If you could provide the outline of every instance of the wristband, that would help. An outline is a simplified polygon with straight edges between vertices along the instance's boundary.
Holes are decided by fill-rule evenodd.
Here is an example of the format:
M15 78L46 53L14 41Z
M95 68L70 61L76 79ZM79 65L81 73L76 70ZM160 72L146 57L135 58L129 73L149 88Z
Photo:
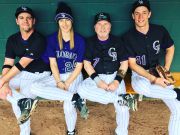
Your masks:
M116 75L115 80L117 80L120 84L122 80L122 77L118 75Z
M15 64L16 68L18 68L19 71L21 71L25 68L23 67L22 66L19 62Z
M157 76L151 83L151 84L155 84L157 79Z
M97 84L102 80L98 77L100 76L96 76L94 79L95 83Z
M2 69L7 68L11 69L13 67L10 65L3 65Z
M117 75L121 77L122 79L125 78L126 74L126 72L125 71L120 69L119 71L118 69Z
M98 76L98 74L94 72L95 73L91 74L90 78L93 80Z

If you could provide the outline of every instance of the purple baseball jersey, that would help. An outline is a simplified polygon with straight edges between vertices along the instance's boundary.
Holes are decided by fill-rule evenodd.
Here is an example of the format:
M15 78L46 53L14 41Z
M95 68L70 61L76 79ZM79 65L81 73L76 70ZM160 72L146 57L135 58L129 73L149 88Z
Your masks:
M83 37L76 33L74 33L74 48L72 49L70 49L70 41L65 42L63 39L63 48L61 51L60 49L58 41L58 32L56 32L49 36L48 35L47 42L47 48L46 53L45 55L51 58L56 58L58 66L60 73L64 73L71 72L73 71L75 67L77 62L82 63L84 59L85 45L85 41Z

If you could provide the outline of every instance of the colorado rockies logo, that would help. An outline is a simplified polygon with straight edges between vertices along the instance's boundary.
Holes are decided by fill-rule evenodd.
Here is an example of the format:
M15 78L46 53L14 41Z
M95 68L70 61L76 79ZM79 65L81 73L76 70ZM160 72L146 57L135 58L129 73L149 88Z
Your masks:
M160 51L160 45L159 40L156 40L153 44L153 49L156 50L156 53L157 55Z
M65 18L65 14L63 12L62 14L62 18Z
M139 4L143 4L143 0L139 0L139 2L138 0Z
M27 8L23 6L21 7L25 12L27 9Z
M105 19L106 19L106 17L102 12L100 15L100 18Z
M115 48L110 48L108 51L109 56L113 58L112 62L113 61L116 61L117 59L117 53Z

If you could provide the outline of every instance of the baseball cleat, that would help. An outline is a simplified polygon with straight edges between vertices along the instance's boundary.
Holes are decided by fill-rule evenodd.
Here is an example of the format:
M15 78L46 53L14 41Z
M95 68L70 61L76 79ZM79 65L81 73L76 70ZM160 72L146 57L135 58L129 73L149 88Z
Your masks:
M85 99L84 101L78 94L77 98L74 98L76 99L72 101L74 105L79 111L82 118L87 119L89 111L86 105Z
M18 123L19 125L25 123L30 117L37 106L38 101L36 98L35 100L30 98L22 98L24 99L20 99L18 102L18 105L21 111L21 115L18 119Z
M69 132L71 131L67 131L67 135L75 135L76 133L76 131L74 129L73 131Z
M122 106L127 106L133 111L137 111L137 100L135 96L131 94L121 94L119 95L120 99L118 101L119 105Z

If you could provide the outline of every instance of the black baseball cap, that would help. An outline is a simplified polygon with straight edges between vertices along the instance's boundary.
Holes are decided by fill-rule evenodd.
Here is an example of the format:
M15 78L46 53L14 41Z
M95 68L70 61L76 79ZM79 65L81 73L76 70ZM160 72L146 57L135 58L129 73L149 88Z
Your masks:
M134 13L134 12L137 7L144 6L150 11L151 11L150 4L148 0L138 0L134 2L132 6L132 13Z
M111 24L111 19L109 14L104 12L99 12L101 13L96 14L94 20L94 25L99 21L100 21L104 20L110 22Z
M34 19L35 17L35 16L31 8L25 6L21 6L17 8L15 14L16 19L17 18L19 14L24 12L29 13Z

